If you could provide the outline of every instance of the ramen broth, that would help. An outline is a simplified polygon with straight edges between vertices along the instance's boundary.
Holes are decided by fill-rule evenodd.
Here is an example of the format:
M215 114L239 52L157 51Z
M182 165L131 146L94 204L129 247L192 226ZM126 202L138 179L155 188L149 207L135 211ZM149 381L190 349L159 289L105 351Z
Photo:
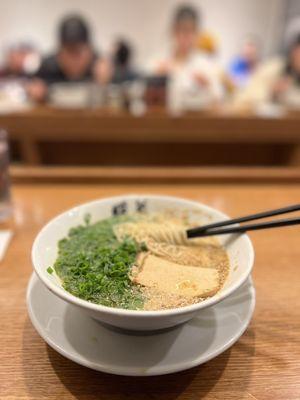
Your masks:
M229 271L229 260L226 251L214 237L186 240L183 234L185 230L193 226L184 214L178 216L169 212L160 214L138 215L113 217L91 224L87 218L85 224L71 229L67 237L61 240L58 245L58 257L54 265L54 269L66 290L76 296L91 302L112 307L140 310L160 310L181 307L200 302L216 294L222 287Z

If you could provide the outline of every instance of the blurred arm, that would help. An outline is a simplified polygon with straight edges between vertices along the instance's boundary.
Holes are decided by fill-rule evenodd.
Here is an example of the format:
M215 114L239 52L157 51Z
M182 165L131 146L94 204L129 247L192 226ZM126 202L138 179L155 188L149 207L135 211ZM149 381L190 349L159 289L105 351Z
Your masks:
M111 62L109 60L101 58L96 61L95 64L93 71L94 78L97 83L104 85L110 83L113 75L113 66Z

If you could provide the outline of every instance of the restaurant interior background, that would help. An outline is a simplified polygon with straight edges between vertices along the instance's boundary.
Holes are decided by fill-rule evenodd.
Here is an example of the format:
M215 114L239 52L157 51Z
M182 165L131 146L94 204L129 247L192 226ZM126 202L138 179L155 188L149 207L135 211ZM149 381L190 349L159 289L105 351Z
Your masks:
M101 167L150 167L251 166L298 166L300 162L299 118L300 94L300 2L296 0L228 0L221 5L218 0L195 0L188 2L173 0L156 1L140 0L83 1L79 0L30 0L26 2L12 1L0 4L1 17L0 34L0 127L8 133L12 163L20 168L36 165L91 165Z

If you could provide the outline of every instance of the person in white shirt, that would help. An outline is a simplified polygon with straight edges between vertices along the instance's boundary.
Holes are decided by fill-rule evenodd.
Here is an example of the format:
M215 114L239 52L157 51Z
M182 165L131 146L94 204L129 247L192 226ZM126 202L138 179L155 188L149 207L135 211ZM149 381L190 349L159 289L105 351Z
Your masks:
M199 32L200 19L196 10L192 7L187 5L182 5L176 10L173 18L172 27L172 35L173 41L171 51L168 57L160 60L153 65L152 69L152 73L158 75L168 77L168 93L167 97L169 106L173 111L190 109L194 110L206 107L220 100L223 93L220 70L212 58L198 49L197 43Z

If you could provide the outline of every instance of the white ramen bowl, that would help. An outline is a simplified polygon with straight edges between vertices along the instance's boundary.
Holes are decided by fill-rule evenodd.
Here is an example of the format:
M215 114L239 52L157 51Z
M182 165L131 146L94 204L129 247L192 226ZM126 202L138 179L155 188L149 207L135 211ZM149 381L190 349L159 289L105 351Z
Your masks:
M179 308L157 311L143 311L114 308L91 303L76 297L64 290L59 279L55 274L48 274L47 268L53 265L57 257L58 241L67 235L69 229L83 223L85 214L90 214L93 222L121 213L131 213L142 211L147 213L158 212L169 210L188 211L189 218L200 225L217 221L228 219L226 215L212 208L197 202L174 197L154 195L123 195L125 196L114 197L98 200L80 205L55 217L40 231L34 242L32 250L32 260L35 272L48 289L65 301L79 308L100 322L128 330L147 331L168 328L186 322L198 314L201 310L212 306L228 297L244 283L252 270L254 259L254 253L251 241L246 234L238 235L225 235L218 237L229 255L230 263L230 270L229 275L222 289L214 296L196 304Z

